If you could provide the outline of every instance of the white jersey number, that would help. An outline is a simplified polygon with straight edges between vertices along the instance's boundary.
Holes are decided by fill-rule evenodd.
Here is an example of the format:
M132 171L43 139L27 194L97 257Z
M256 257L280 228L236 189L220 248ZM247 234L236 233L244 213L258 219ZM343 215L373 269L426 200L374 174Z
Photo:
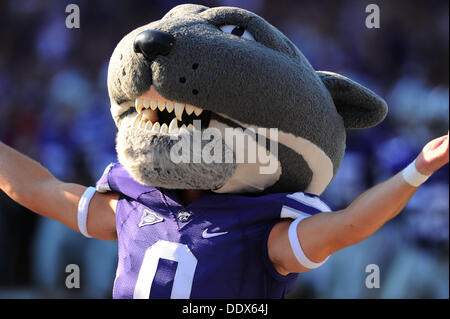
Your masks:
M197 264L197 259L190 250L187 245L163 240L160 240L146 250L135 287L133 298L136 299L148 299L150 295L152 284L157 270L158 264L160 258L178 262L171 293L171 299L188 299L190 296L195 271Z

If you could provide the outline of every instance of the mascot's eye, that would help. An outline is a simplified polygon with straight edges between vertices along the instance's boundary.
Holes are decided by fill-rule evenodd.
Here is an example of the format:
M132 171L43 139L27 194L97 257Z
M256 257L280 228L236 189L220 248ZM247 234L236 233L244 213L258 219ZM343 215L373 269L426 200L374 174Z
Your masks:
M250 33L244 28L240 26L234 25L222 25L224 26L220 26L221 31L222 31L225 33L232 34L245 39L255 41L255 40L251 33Z

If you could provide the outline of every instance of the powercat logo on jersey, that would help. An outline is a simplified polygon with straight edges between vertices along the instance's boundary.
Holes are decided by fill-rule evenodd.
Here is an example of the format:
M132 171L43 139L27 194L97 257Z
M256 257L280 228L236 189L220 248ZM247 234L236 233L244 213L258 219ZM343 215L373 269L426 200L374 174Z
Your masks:
M163 222L165 220L164 219L148 209L144 209L143 214L141 218L140 222L138 226L141 227L154 224L159 222Z
M177 217L180 222L185 222L189 221L189 218L190 220L192 214L188 211L183 211L183 210L178 212L178 216Z

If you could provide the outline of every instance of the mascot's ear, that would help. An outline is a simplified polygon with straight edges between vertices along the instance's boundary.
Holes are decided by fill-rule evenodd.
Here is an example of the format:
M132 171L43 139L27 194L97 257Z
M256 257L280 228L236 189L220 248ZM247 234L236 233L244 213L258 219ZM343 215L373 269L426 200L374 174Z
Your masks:
M367 128L374 126L379 123L385 118L388 109L385 101L380 97L370 90L355 82L350 79L338 74L330 72L316 71L320 78L330 93L338 112L342 117L346 128L354 129Z

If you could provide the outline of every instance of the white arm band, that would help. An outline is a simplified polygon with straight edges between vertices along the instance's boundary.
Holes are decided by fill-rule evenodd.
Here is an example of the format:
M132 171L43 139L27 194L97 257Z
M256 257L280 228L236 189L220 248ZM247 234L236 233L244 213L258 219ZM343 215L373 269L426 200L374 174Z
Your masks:
M312 262L304 253L299 241L298 237L298 233L297 231L298 225L301 221L310 216L301 216L291 223L288 231L289 241L293 252L297 260L300 264L306 268L312 269L317 268L324 264L328 259L329 257L319 263Z
M412 186L417 187L419 186L427 180L431 175L424 175L419 172L416 168L415 164L416 160L415 160L405 168L402 172L402 176L405 181Z
M96 191L97 190L93 187L88 187L82 196L79 202L78 207L78 226L80 233L84 235L86 237L91 238L87 231L87 219L89 204L92 198Z

